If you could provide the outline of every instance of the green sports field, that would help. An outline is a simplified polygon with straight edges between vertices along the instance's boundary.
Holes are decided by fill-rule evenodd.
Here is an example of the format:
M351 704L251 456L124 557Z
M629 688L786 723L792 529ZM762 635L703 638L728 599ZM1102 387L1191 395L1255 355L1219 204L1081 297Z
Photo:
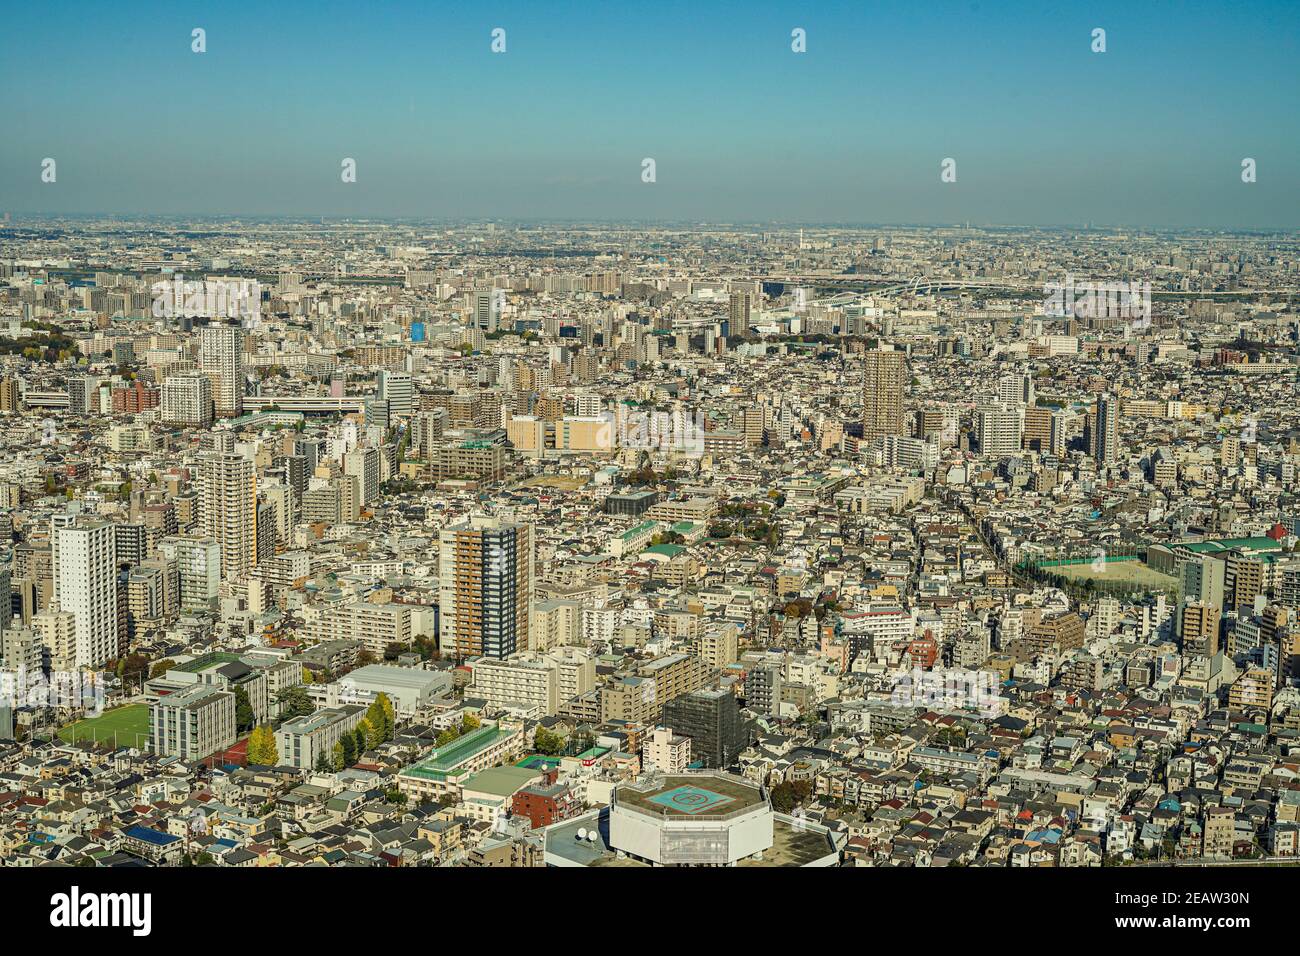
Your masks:
M1155 590L1171 590L1177 588L1177 579L1153 570L1141 561L1104 562L1100 571L1094 570L1090 562L1059 566L1046 569L1073 581L1093 580L1099 583L1110 582Z
M107 711L98 717L77 721L60 729L58 733L59 738L67 742L86 741L92 739L112 745L117 733L117 745L123 747L144 747L148 740L150 707L146 704L130 704Z

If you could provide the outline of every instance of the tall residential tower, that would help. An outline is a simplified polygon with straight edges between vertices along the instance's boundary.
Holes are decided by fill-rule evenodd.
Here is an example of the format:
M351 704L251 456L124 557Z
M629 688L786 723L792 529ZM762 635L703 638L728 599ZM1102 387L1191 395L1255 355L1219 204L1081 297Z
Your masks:
M440 649L461 659L478 655L501 659L528 647L529 613L533 586L534 540L531 525L506 523L496 519L475 516L467 522L445 528L440 535Z
M863 419L863 443L868 444L884 436L906 434L903 418L903 396L906 370L905 353L886 348L865 352L864 359Z

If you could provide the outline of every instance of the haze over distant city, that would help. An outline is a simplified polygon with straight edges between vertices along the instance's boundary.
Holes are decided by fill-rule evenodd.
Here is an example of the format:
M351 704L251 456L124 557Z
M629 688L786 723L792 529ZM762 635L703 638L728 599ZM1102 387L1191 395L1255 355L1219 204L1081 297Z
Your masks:
M827 3L810 10L793 3L596 5L501 3L478 9L401 1L376 7L341 3L225 4L207 9L140 3L128 18L111 5L83 3L13 7L0 34L0 78L11 109L0 148L0 211L15 214L154 214L953 223L1286 229L1300 223L1300 157L1295 76L1300 26L1291 3L1260 3L1241 11L1221 4ZM941 161L955 159L956 182L940 181ZM57 160L57 182L41 181L45 158ZM1241 181L1244 158L1257 161L1257 181ZM356 160L356 182L341 181L344 158ZM793 52L791 33L806 30L806 53ZM206 52L192 52L193 29L205 30ZM1106 52L1091 49L1096 28L1106 30ZM646 158L655 160L655 182L641 180ZM496 28L504 30L505 53L491 50Z

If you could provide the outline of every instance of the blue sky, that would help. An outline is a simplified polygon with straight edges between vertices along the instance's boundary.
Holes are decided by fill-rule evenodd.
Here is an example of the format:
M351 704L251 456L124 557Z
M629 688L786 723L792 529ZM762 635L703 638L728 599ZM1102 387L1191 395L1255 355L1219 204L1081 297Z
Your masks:
M0 143L0 209L21 213L115 213L708 220L726 221L975 223L1293 228L1300 224L1300 1L1247 3L1169 2L860 2L447 3L66 3L10 5L0 16L0 81L8 108ZM1241 183L1241 158L1257 160L1258 182ZM190 52L192 28L207 30L207 53ZM339 180L343 157L357 160L357 183ZM957 161L957 183L940 183L940 161ZM507 53L490 52L492 28L506 29ZM1092 28L1106 29L1107 53L1090 52ZM57 160L57 183L39 181L44 157ZM790 52L794 27L807 30L807 53ZM640 181L644 157L656 159L657 182Z

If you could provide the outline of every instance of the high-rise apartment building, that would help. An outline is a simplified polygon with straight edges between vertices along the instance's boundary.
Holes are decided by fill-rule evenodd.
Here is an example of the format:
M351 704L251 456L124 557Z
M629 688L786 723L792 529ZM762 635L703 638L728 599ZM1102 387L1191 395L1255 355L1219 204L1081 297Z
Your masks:
M167 537L160 541L158 547L160 553L166 560L175 562L177 570L179 607L186 610L211 608L218 597L221 577L221 546L214 538L194 537Z
M1118 439L1118 418L1121 404L1114 396L1107 394L1098 396L1095 417L1094 453L1098 469L1105 469L1114 467L1118 461L1119 454Z
M732 334L744 334L749 327L751 312L751 295L743 292L732 292L729 297L729 312L728 316L729 330Z
M440 535L440 579L441 649L460 658L484 656L502 659L528 647L529 615L533 585L534 547L532 526L476 516L466 522L445 528Z
M56 528L58 555L55 582L55 600L62 611L71 613L74 620L74 664L79 667L99 667L119 654L118 627L116 555L113 523L107 521L83 519L69 526Z
M0 380L0 411L17 411L21 408L22 398L20 384L16 377L6 377Z
M998 457L1018 454L1021 450L1024 425L1024 407L1013 405L988 406L977 409L975 413L975 426L981 455Z
M381 467L379 450L374 448L357 448L345 454L343 459L344 475L356 478L360 484L360 505L369 505L380 498L380 483Z
M903 396L906 370L905 355L902 351L881 349L866 352L864 357L863 420L863 441L868 444L883 436L906 434L903 418Z
M212 380L216 415L223 417L242 415L244 382L243 353L243 331L239 326L221 324L205 326L201 331L199 342L199 362L201 370Z
M1178 622L1179 636L1184 654L1208 657L1213 657L1219 651L1219 631L1220 609L1213 604L1196 601L1188 601L1179 605L1179 618Z
M1003 377L999 383L998 398L999 404L1010 405L1033 406L1035 399L1035 392L1033 376L1025 374L1015 373Z
M160 412L162 420L165 424L199 427L205 427L211 424L213 419L213 394L211 380L203 373L165 377L161 390Z
M198 475L199 519L202 534L216 540L220 548L222 578L233 581L243 580L250 568L256 564L257 550L257 499L255 466L251 459L235 454L215 454L200 458Z
M1185 601L1193 601L1223 609L1225 605L1226 562L1211 554L1191 555L1178 564L1178 573L1181 593Z

